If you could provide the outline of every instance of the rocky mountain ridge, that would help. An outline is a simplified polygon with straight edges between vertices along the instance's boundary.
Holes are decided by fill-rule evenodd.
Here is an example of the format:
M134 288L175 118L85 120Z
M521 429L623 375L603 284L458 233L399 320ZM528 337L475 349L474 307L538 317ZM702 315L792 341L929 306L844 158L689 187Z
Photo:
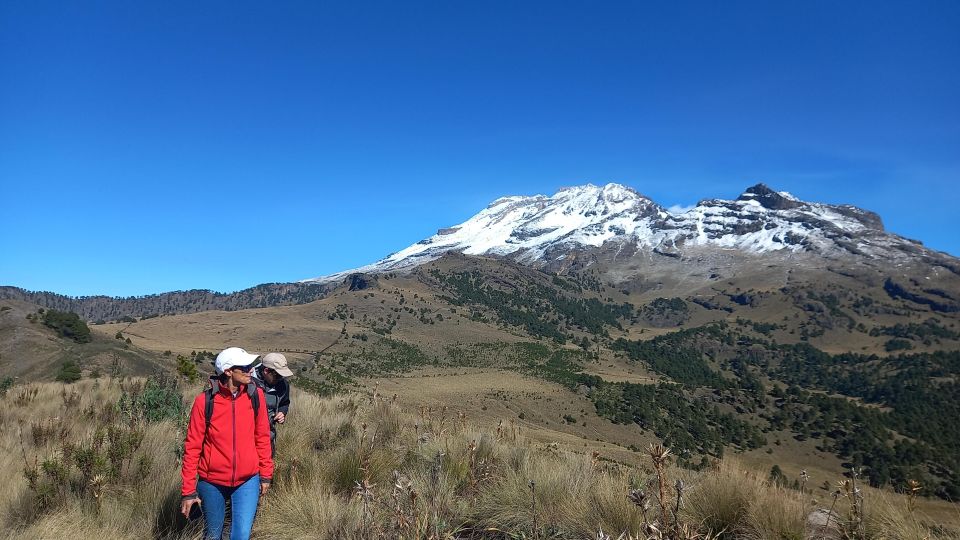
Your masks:
M944 267L960 276L960 263L952 256L923 247L922 243L885 231L880 215L851 205L834 205L802 201L788 193L776 191L761 183L749 188L735 200L706 199L684 212L673 213L630 187L612 183L604 186L586 185L562 189L552 196L515 196L499 198L469 220L442 230L369 266L305 281L310 282L336 281L354 272L373 273L409 269L453 251L471 255L504 256L538 268L556 269L565 259L582 256L585 250L641 252L680 259L686 252L707 249L736 252L745 255L812 255L818 258L879 261L895 264L917 260Z

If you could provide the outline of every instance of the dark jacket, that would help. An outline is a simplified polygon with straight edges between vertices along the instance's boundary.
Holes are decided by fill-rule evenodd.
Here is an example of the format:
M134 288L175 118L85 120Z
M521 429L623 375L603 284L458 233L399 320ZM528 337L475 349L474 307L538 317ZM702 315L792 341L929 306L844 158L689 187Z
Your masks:
M290 403L290 390L288 382L282 376L274 387L267 384L263 375L263 366L261 365L254 370L252 381L264 392L269 420L270 437L271 455L275 455L276 449L276 423L275 418L278 412L282 412L285 416L288 412Z
M266 401L267 409L271 423L271 428L273 428L274 418L278 412L283 412L285 416L288 412L290 403L290 388L288 383L285 379L281 378L274 387L267 384L263 375L263 365L256 367L253 376L256 384L263 389L266 397Z

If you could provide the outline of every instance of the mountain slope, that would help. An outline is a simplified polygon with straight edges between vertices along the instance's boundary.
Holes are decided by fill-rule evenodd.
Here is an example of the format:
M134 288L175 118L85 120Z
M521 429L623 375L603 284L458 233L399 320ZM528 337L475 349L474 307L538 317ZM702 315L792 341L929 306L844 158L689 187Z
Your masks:
M79 343L58 335L56 331L44 325L40 314L43 309L38 306L8 299L0 302L0 380L9 377L16 382L26 382L38 380L52 380L64 361L78 363L84 374L146 375L171 367L174 361L172 357L164 358L161 350L149 351L115 338L115 333L92 332L92 341Z
M811 255L832 260L881 261L890 265L917 262L938 266L960 276L960 263L951 256L925 248L922 244L885 231L879 215L850 205L832 205L800 201L788 193L774 191L762 184L751 187L735 200L707 199L686 212L674 214L629 187L611 183L601 187L588 185L562 189L552 196L508 197L498 199L466 222L449 228L355 272L383 272L410 268L450 252L478 255L504 256L536 267L559 268L572 259L594 252L643 253L676 258L707 251L731 251L741 255ZM309 280L322 282L341 279L351 271Z

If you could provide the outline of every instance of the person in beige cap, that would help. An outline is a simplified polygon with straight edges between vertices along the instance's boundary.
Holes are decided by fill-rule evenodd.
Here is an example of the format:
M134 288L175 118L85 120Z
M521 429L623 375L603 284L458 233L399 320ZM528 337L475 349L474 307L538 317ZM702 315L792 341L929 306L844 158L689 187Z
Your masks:
M260 363L255 369L253 375L254 382L264 391L270 426L272 455L275 455L276 425L284 423L289 410L290 402L290 388L286 378L293 376L293 372L289 369L285 356L280 353L268 353L260 358Z

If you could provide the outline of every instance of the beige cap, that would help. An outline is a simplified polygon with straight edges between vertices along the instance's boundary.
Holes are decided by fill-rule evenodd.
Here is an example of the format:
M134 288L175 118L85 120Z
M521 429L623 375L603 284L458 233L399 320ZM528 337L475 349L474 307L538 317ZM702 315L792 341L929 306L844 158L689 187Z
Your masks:
M271 369L283 377L288 377L293 376L293 372L288 368L287 361L284 355L280 353L269 353L261 357L261 361L263 366Z

